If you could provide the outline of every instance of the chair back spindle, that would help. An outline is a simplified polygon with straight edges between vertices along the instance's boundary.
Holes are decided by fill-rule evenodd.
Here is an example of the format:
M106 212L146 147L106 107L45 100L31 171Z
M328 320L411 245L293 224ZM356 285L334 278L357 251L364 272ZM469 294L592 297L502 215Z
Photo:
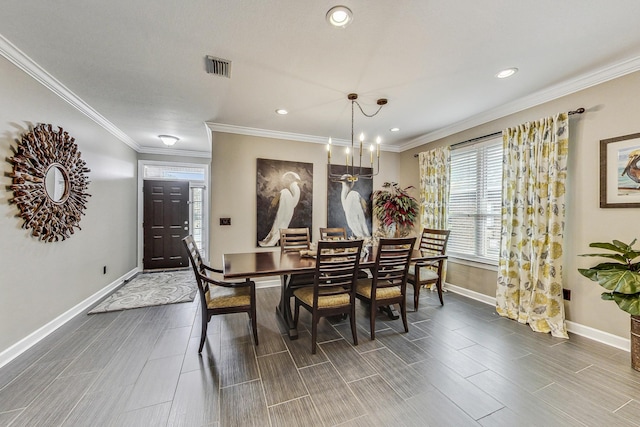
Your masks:
M320 230L320 240L343 240L347 238L346 228L340 227L329 227L325 228L321 227Z
M280 244L282 252L298 251L308 249L310 248L310 233L308 228L286 228L280 230Z

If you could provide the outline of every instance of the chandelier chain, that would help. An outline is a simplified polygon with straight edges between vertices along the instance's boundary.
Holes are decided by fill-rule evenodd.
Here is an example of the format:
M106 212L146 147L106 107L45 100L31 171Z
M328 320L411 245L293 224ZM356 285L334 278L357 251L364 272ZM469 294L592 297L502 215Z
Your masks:
M352 103L355 103L359 108L362 114L367 117L373 117L377 115L380 111L384 105L380 105L377 110L373 113L369 115L370 114L365 113L358 101L352 100Z

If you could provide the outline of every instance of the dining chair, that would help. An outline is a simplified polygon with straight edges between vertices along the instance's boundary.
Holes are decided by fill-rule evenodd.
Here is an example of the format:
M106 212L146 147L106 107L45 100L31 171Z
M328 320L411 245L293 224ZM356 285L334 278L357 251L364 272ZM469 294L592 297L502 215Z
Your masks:
M313 286L296 289L293 293L295 300L294 325L297 327L301 305L312 314L311 349L312 354L316 354L317 340L317 325L321 317L345 314L349 314L354 345L358 345L355 317L355 289L363 240L323 241L318 242Z
M441 305L443 305L443 297L442 282L445 270L444 269L447 257L445 253L450 232L450 230L445 230L424 228L422 232L419 247L420 253L430 255L429 259L422 261L418 261L410 266L408 277L408 282L413 285L414 293L414 310L418 310L419 299L419 295L421 287L427 285L435 285L437 290Z
M223 274L222 270L209 267L204 263L192 235L189 235L183 239L196 279L201 306L201 338L198 353L202 352L207 333L207 325L213 315L246 312L250 319L255 345L258 345L255 282L248 279L243 282L224 282L210 277L209 272Z
M320 230L320 240L343 240L347 238L346 228L342 227L329 227L325 228L321 227Z
M406 314L406 292L407 276L409 265L416 239L414 236L410 238L381 238L377 248L377 254L374 267L372 269L373 278L359 279L356 286L356 297L370 305L370 334L371 340L375 340L375 325L376 315L379 307L388 306L395 304L399 304L405 332L409 332Z
M282 253L295 252L299 252L303 250L309 250L311 246L310 241L310 232L309 228L285 228L280 230L280 245ZM284 295L283 301L290 306L290 302L293 295L294 290L301 287L311 286L313 283L313 273L295 273L281 276L282 286L282 291ZM288 312L291 312L289 307Z
M281 251L285 252L292 251L298 251L308 249L310 248L310 233L309 228L284 228L280 230L280 241Z

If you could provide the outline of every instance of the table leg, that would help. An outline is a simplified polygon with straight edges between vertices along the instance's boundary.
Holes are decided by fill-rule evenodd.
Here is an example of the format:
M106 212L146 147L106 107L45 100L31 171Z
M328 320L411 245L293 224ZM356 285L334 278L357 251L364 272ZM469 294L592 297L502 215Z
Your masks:
M281 294L280 301L276 309L276 313L281 321L282 321L288 332L289 339L294 340L298 339L298 332L293 322L293 316L291 310L288 281L291 277L288 275L281 275Z
M400 318L400 316L394 305L390 305L386 306L382 306L378 308L388 316L391 320L395 320Z

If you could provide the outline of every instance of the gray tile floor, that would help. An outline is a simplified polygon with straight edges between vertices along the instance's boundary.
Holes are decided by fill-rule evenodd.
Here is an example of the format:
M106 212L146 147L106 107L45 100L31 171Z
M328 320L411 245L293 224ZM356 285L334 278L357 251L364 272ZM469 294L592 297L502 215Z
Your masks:
M210 324L207 342L201 358L197 353L200 329L196 302L77 317L0 370L0 426L334 426L469 426L640 426L640 373L631 369L628 353L574 335L567 341L532 332L528 327L496 316L492 307L451 293L445 294L445 305L441 308L434 293L422 292L419 312L409 312L410 332L405 334L400 320L390 321L381 313L377 320L377 340L369 341L368 320L364 307L358 303L359 346L352 346L349 322L321 322L318 354L310 354L309 316L301 312L300 340L290 341L284 334L274 314L279 288L258 289L259 347L253 346L246 316L241 314L214 317Z

